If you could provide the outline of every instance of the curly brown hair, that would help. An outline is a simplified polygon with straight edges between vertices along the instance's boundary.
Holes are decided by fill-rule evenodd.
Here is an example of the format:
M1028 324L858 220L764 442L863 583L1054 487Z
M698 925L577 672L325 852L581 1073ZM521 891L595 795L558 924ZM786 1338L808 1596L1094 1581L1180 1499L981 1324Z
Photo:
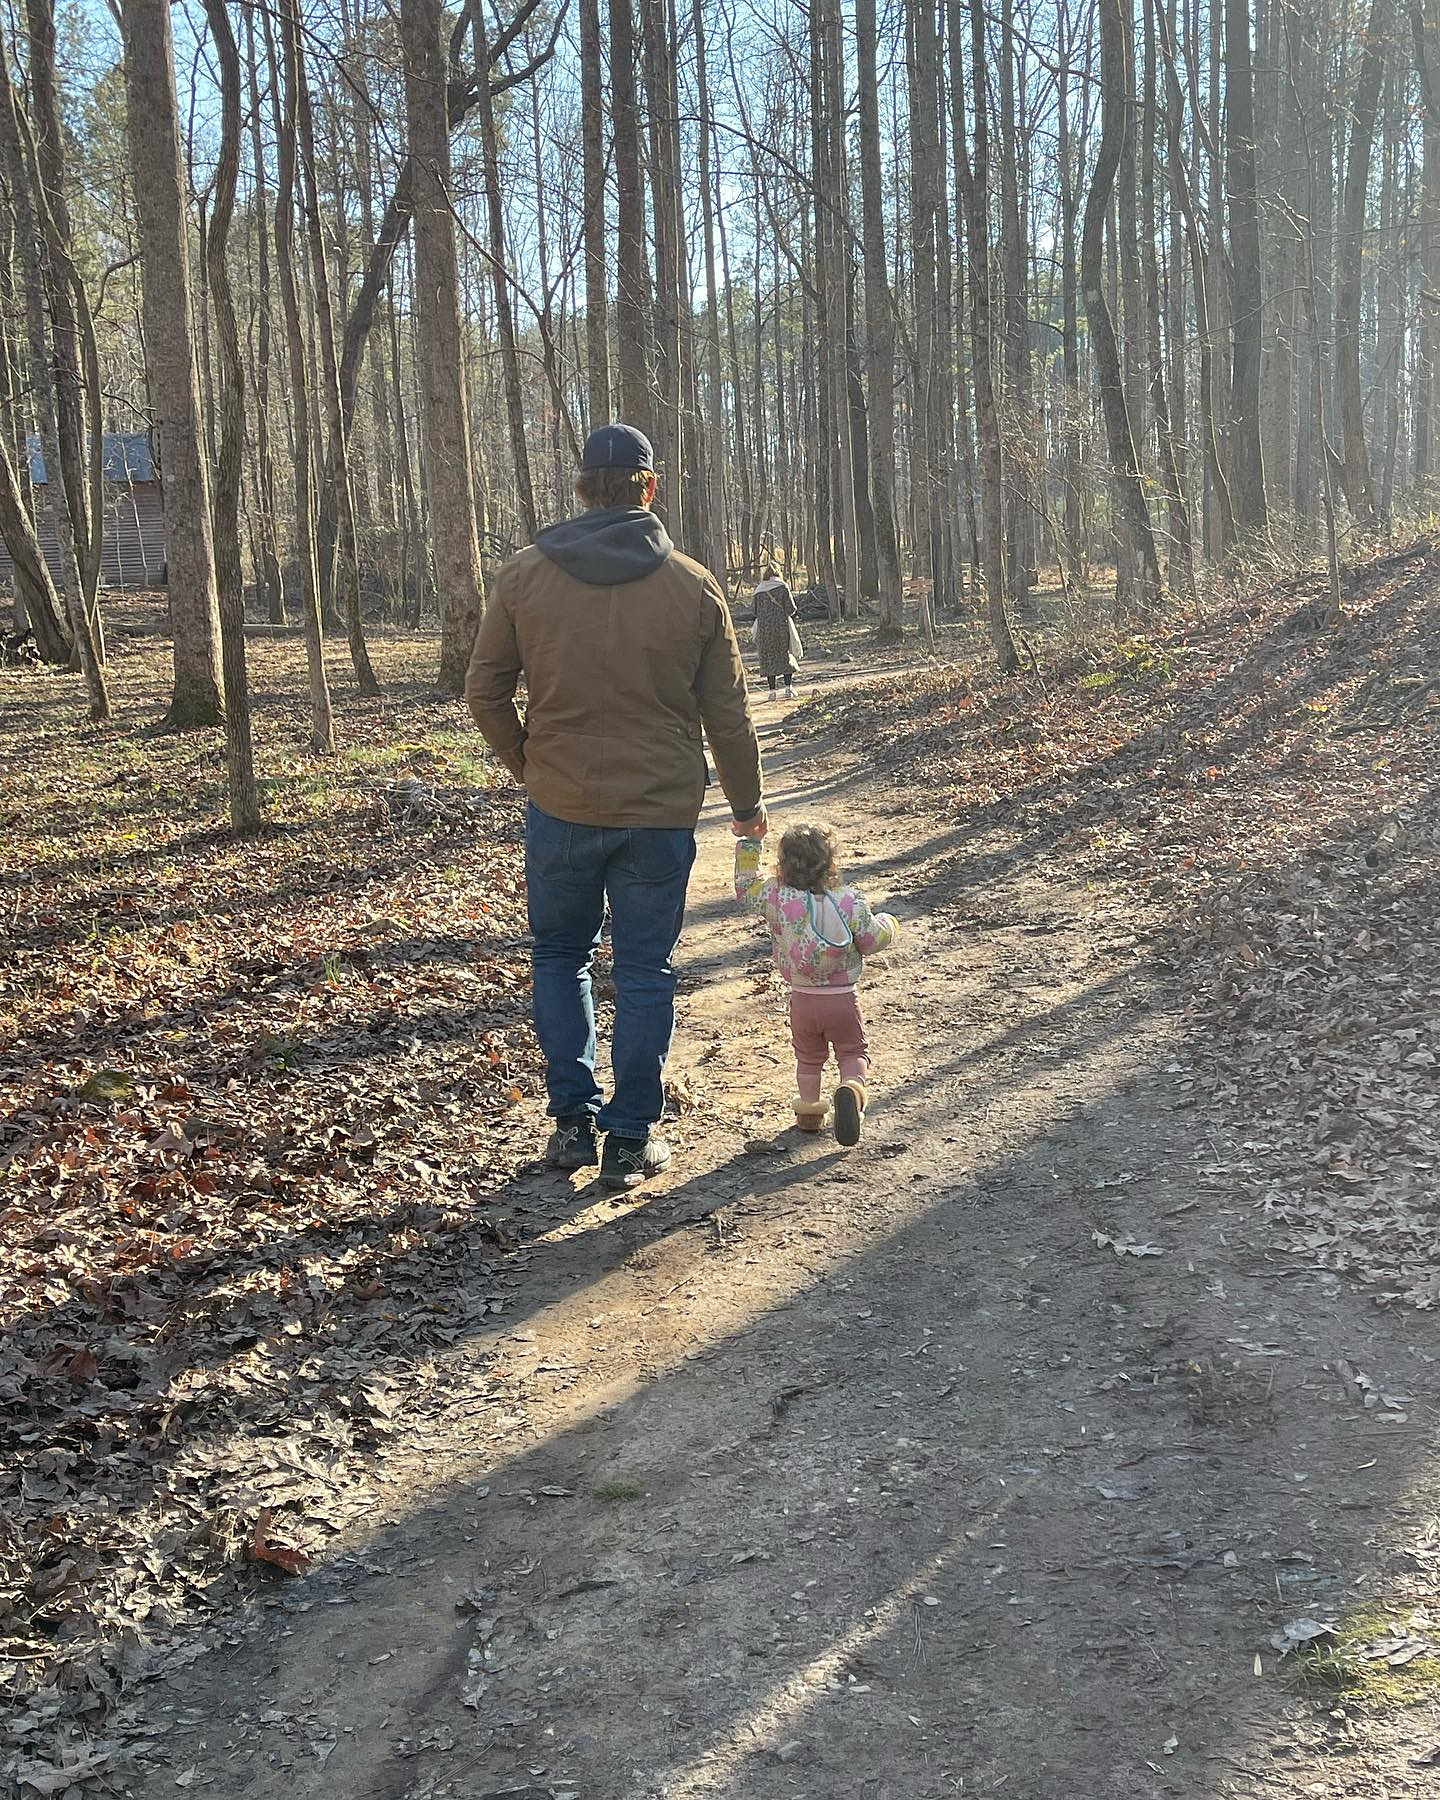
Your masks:
M837 861L838 847L834 833L826 826L812 824L802 824L788 828L781 838L778 857L779 877L782 884L797 890L820 894L841 885Z

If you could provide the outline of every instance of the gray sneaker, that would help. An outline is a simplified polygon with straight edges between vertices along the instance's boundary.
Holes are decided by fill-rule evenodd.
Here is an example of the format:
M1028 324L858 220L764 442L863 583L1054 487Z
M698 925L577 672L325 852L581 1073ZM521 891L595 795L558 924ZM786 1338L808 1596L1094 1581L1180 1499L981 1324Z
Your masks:
M556 1119L554 1128L546 1146L545 1160L548 1167L569 1171L596 1166L600 1160L593 1114L587 1112Z
M665 1169L671 1158L670 1148L663 1140L651 1135L644 1139L620 1137L612 1132L606 1136L600 1168L600 1179L603 1185L615 1191L626 1191L641 1185L645 1180Z

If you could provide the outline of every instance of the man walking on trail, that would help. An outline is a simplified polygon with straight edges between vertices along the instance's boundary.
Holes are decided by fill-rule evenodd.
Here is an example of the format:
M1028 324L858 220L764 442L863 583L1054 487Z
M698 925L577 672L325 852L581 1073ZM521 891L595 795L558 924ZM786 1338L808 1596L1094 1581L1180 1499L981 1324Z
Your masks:
M584 512L547 530L497 573L467 674L466 697L473 718L496 755L527 788L526 863L534 973L533 1020L546 1064L552 1131L545 1157L552 1167L570 1170L600 1165L601 1180L615 1190L632 1188L667 1165L671 1151L652 1131L663 1113L663 1072L673 1035L676 949L706 782L703 725L738 836L765 836L760 758L739 647L721 586L705 567L678 552L651 507L657 486L651 444L632 426L613 424L592 431L574 487ZM614 1091L607 1102L597 1082L591 968L609 900L616 999L612 1052ZM522 674L528 695L523 717L514 700Z

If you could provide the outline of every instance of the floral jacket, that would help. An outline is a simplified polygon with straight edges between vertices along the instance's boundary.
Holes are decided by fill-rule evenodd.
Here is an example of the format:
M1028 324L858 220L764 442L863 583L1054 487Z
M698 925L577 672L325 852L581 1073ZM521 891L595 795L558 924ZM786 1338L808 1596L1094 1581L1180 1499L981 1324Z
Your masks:
M899 925L893 915L873 912L864 894L850 885L819 896L794 889L761 875L762 846L759 840L744 837L736 842L735 885L737 900L762 915L769 929L776 972L792 987L809 990L851 987L858 982L864 958L895 944Z

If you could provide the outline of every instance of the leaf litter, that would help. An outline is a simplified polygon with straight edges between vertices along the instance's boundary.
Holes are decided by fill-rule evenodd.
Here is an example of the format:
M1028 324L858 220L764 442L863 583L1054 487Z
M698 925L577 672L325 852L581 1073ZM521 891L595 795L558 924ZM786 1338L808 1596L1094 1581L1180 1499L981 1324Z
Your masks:
M117 637L115 729L91 732L62 677L27 675L22 696L3 694L5 796L0 873L13 896L0 949L0 1694L8 1711L6 1776L28 1794L62 1793L123 1766L126 1736L145 1732L130 1694L138 1680L196 1656L245 1597L306 1575L337 1530L369 1508L400 1420L443 1411L456 1380L440 1360L506 1305L508 1239L497 1201L530 1137L516 1106L540 1087L529 1017L519 802L475 783L475 758L446 748L466 728L458 707L411 685L398 645L381 645L388 691L422 744L397 744L393 714L337 695L347 761L337 764L305 753L302 672L294 645L259 645L257 746L274 828L244 845L195 826L221 803L219 733L160 739L141 732L164 681L163 656Z
M1440 1212L1433 1206L1440 1150L1440 969L1433 945L1440 876L1440 545L1427 538L1346 571L1342 621L1323 626L1324 574L1309 572L1223 599L1173 630L1063 654L1043 676L1006 680L975 665L936 664L817 702L788 721L791 732L839 730L885 769L922 779L929 817L940 794L956 795L952 823L1003 832L1016 862L1065 862L1097 892L1122 899L1126 923L1188 998L1189 1052L1170 1068L1177 1092L1216 1120L1213 1180L1243 1184L1297 1262L1359 1282L1383 1305L1440 1307ZM958 929L991 928L968 901L952 908Z

